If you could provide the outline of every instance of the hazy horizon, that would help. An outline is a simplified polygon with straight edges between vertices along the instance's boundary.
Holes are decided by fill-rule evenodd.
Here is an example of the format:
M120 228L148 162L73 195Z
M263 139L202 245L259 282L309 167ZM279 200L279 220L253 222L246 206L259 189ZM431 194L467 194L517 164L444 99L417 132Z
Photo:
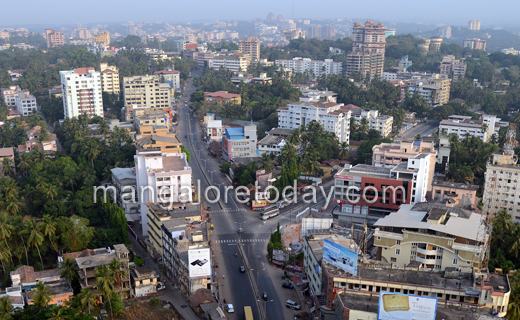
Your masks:
M76 24L108 24L145 21L152 22L157 21L175 23L198 22L220 20L231 20L244 21L259 18L265 19L270 11L277 16L281 14L286 19L291 19L293 1L281 0L266 0L261 3L227 0L218 1L198 0L196 7L192 3L159 0L150 5L143 6L143 2L134 0L122 1L118 0L110 1L91 0L87 2L57 0L41 1L29 0L23 3L10 2L2 4L5 12L1 23L2 27L14 27L42 25L54 26ZM482 27L499 25L504 26L520 25L516 16L520 9L520 2L507 1L508 10L497 10L497 3L480 0L470 1L466 0L458 1L439 0L434 3L403 0L392 1L374 0L363 2L350 2L335 0L323 1L318 4L313 0L294 1L294 19L332 19L339 18L350 19L364 17L377 21L390 21L400 23L414 23L435 24L439 23L462 26L467 25L467 21L474 19L481 21Z

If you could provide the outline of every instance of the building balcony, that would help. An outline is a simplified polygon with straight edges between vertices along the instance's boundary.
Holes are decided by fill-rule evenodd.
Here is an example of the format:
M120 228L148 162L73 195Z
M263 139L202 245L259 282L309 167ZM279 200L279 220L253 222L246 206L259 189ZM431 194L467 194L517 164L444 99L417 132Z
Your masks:
M403 240L404 238L402 234L394 233L392 232L380 231L379 228L376 228L374 235L376 237L386 238L391 239L399 240Z
M437 254L437 250L431 250L423 249L419 247L417 247L417 252L425 255L435 255Z
M475 246L466 244L454 243L452 247L453 249L461 251L471 252L478 253L482 253L483 251L483 247L481 246Z
M424 264L427 264L432 265L436 264L436 259L430 259L422 258L418 256L416 257L416 261L418 261Z

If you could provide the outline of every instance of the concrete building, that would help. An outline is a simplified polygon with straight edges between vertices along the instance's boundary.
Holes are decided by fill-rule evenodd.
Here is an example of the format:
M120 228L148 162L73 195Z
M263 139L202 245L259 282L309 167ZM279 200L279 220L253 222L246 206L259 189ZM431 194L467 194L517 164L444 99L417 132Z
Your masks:
M305 126L314 121L320 124L326 131L334 133L338 138L340 143L344 142L349 143L350 131L350 123L351 111L342 104L330 102L325 103L304 101L290 103L285 107L278 108L278 127L284 129L296 129ZM305 98L300 99L305 101Z
M218 91L216 92L205 92L204 95L204 100L206 103L227 104L231 103L235 103L239 105L241 104L241 98L240 94L235 94L229 93L226 91Z
M459 207L470 207L477 208L480 200L476 195L476 193L479 187L478 185L474 185L462 183L455 183L447 181L433 181L431 195L429 200L440 202L446 202L451 205Z
M473 268L482 269L481 262L488 253L485 244L488 240L489 235L486 231L485 220L483 216L472 211L461 208L435 203L403 204L399 210L375 222L374 244L378 249L378 260L390 263L396 266L403 267L407 266L414 260L424 267L442 271L448 268L456 268L463 272L471 272Z
M136 149L144 151L152 149L159 149L163 153L180 153L183 151L181 150L182 144L175 133L169 133L167 127L157 126L140 126L140 136L136 138Z
M323 75L338 74L342 73L342 62L336 62L331 59L325 59L324 61L312 60L308 58L295 57L291 60L275 60L275 65L280 66L283 68L287 68L296 73L309 73L312 79L317 79Z
M0 176L5 177L3 169L3 162L4 158L8 158L13 169L13 171L16 175L16 167L14 157L14 149L13 147L9 147L7 148L0 148Z
M100 72L95 71L94 68L77 68L79 69L64 71L60 71L64 111L65 118L70 118L85 114L90 117L97 116L104 117L103 109L102 92L101 77Z
M55 47L58 46L62 46L65 44L64 40L64 36L61 32L54 30L50 29L46 29L45 32L47 43L47 48Z
M486 49L486 45L487 41L486 40L482 40L478 38L467 38L463 40L463 47L465 48L467 47L472 49L485 51Z
M223 51L216 53L210 53L207 58L205 54L201 55L199 53L199 62L202 56L203 62L207 60L207 66L204 62L202 67L206 66L217 70L223 68L235 72L243 71L247 71L248 68L251 62L251 56L245 54L240 51Z
M299 38L305 39L306 35L306 30L302 29L282 29L284 30L280 30L280 35L282 40L290 41L296 39L301 39Z
M433 37L431 38L430 39L430 46L429 51L434 52L439 52L442 44L443 38L441 37Z
M441 37L443 38L447 38L447 39L451 38L452 30L451 26L441 27Z
M132 189L137 191L136 184L136 174L134 168L111 168L111 182L117 191L111 196L115 198L118 206L125 211L128 221L136 220L140 220L139 211L140 206L137 202L137 193L132 197ZM132 198L135 198L135 203L134 203Z
M257 63L260 59L260 40L256 37L248 37L247 40L240 40L238 43L239 50L245 54L249 55L252 63Z
M485 142L489 142L490 138L495 133L498 137L498 132L501 126L507 126L507 123L499 121L502 120L494 115L489 115L483 114L479 120L474 120L469 116L464 116L452 115L446 120L442 120L439 125L439 131L445 135L456 134L460 140L464 139L467 133L471 137L476 136Z
M286 139L291 135L293 131L292 129L272 128L267 134L264 138L259 141L257 146L258 150L260 156L265 153L270 154L281 155L281 150L285 144Z
M352 118L359 127L363 119L367 119L368 128L375 130L380 132L382 137L387 137L391 134L392 130L393 120L393 116L384 115L380 115L378 110L362 109L354 105L348 104L350 105L345 106L350 109Z
M299 87L300 91L301 91L303 96L309 98L309 101L316 102L331 102L336 103L337 101L337 93L327 90L321 90L305 88Z
M444 56L440 66L440 75L448 78L451 75L454 82L461 80L465 77L465 73L467 68L467 65L464 59L458 60L455 59L455 56L451 55Z
M360 73L363 77L380 78L383 76L384 61L386 38L385 33L387 29L382 23L375 23L369 20L363 25L355 21L353 28L353 39L352 52L347 55L347 60L346 75L350 76L356 73Z
M5 103L11 109L17 109L16 100L19 93L24 91L18 86L9 86L8 88L4 88L0 89L1 92Z
M257 151L256 147L257 143L257 126L252 124L251 125L247 125L237 128L226 128L225 133L222 138L222 156L224 160L229 161L233 160L235 158L248 158L257 156Z
M483 196L483 204L482 213L491 216L501 210L505 210L511 215L513 222L520 223L520 203L518 200L520 197L520 183L519 185L520 166L517 162L517 156L512 151L496 152L491 156L486 168L484 189Z
M520 55L520 50L516 50L513 47L509 48L503 49L500 51L506 54L516 55Z
M16 97L16 109L19 113L20 115L24 116L28 116L32 114L37 110L36 98L27 91L19 91Z
M398 210L402 204L413 204L425 201L428 187L430 160L430 154L422 153L405 162L398 165L393 168L381 167L359 164L355 166L347 165L335 175L334 201L340 204L339 210L333 212L333 217L340 220L359 222L365 221L372 223L389 214Z
M407 70L413 63L412 61L408 59L408 55L406 55L402 57L401 60L398 61L398 69L402 71L406 72ZM387 72L383 73L386 74L386 73Z
M477 20L470 20L468 24L468 29L474 31L479 31L480 29L481 22Z
M205 136L208 141L209 141L213 140L218 141L222 140L223 129L222 120L209 120L205 125Z
M135 297L141 297L156 294L157 290L159 276L155 270L151 267L134 267L130 272L131 282L133 289L133 293Z
M431 107L435 107L440 106L449 102L449 98L451 83L451 79L445 77L438 74L430 74L403 81L402 80L401 91L403 97L407 87L411 96L417 91L418 94L427 100Z
M410 161L419 154L429 154L430 156L428 172L427 190L431 192L432 181L435 171L435 165L437 157L437 150L435 150L434 143L425 141L400 141L402 142L383 143L376 145L372 148L372 165L379 167L393 168L401 163Z
M110 44L110 32L108 31L101 31L95 38L95 42L98 43L102 44L105 46L109 46Z
M162 255L167 277L176 284L185 296L190 296L200 289L212 290L212 272L206 275L202 275L199 277L190 277L189 270L190 264L188 258L189 250L205 249L209 250L208 232L206 223L200 223L201 215L200 208L196 217L194 211L189 218L187 215L181 216L176 216L164 221L161 226L163 246ZM211 271L213 266L211 265Z
M148 106L152 108L170 108L172 103L171 92L169 84L164 83L160 83L160 76L156 75L147 75L143 76L123 77L124 99L124 105Z
M164 118L168 112L169 108L170 107L155 108L148 106L126 105L128 106L123 107L121 112L123 121L132 123L136 124L140 121L142 122L146 118L163 117L162 125L166 124ZM150 125L152 122L143 122L138 125ZM134 120L139 119L139 121Z
M187 161L185 153L162 153L159 148L140 151L138 149L134 157L136 172L136 181L138 196L140 207L142 230L144 236L148 236L148 221L146 204L151 202L156 203L163 199L165 203L184 201L188 202L192 201L192 170Z
M435 168L435 172L442 173L446 173L447 168L448 169L450 153L451 153L451 143L449 140L449 136L439 133L439 138L438 151L436 159Z
M322 30L322 38L324 39L331 40L335 40L336 38L336 29L334 26L330 25L326 25Z
M101 82L102 86L102 91L114 94L120 94L120 88L119 71L116 66L110 66L106 63L100 63Z
M27 140L24 145L18 145L18 153L28 153L36 149L48 154L49 153L53 153L57 151L57 138L56 134L49 134L48 140L42 141L40 142L41 126L36 126L26 132Z
M165 82L169 84L171 89L177 90L180 89L180 71L169 69L164 69L166 70L161 70L154 73L159 76L164 78Z
M322 29L321 25L318 25L314 24L309 27L307 37L310 38L316 38L321 39L322 37Z

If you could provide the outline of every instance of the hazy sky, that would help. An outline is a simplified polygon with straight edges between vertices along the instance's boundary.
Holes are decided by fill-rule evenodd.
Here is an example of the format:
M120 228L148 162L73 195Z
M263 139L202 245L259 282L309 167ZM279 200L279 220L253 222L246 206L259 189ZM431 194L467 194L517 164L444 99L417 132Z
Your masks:
M24 1L3 1L2 6L3 13L0 25L4 26L39 25L55 25L77 23L111 23L129 21L158 21L178 23L207 20L247 20L259 17L265 18L270 11L277 15L282 14L286 19L290 19L293 1L281 0L264 0L260 1L244 0L193 0L189 1L167 0L143 1L137 0L26 0ZM496 1L482 0L331 0L295 0L294 5L294 18L369 18L376 20L399 22L409 22L442 23L460 25L466 25L468 20L473 19L481 20L483 25L504 25L519 24L520 0L500 0Z

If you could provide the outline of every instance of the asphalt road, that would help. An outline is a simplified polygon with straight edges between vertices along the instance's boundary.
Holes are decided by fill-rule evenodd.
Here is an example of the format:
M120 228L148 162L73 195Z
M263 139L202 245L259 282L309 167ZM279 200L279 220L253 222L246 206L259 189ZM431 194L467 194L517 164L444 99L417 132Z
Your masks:
M403 133L401 136L402 139L412 139L419 134L421 134L421 136L426 136L430 135L435 131L438 129L440 121L436 120L429 120L428 122L422 123L418 125Z

